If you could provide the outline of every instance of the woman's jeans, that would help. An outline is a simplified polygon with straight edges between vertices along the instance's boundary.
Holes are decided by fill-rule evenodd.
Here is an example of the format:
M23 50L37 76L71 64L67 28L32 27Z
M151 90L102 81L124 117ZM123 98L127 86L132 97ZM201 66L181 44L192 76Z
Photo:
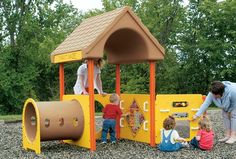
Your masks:
M106 119L103 121L102 136L102 142L107 142L107 135L108 131L110 134L110 138L111 142L112 142L116 141L115 132L116 124L116 120L114 119Z
M236 132L236 108L235 108L230 112L225 112L223 109L222 112L223 120L225 127L227 131L231 131Z

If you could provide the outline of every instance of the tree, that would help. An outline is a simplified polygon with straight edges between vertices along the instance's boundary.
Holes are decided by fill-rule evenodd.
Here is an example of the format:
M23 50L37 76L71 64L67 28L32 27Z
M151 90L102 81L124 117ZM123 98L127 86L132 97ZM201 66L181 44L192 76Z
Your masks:
M0 77L0 89L1 93L0 98L1 113L18 113L22 110L23 103L29 96L37 99L49 100L48 99L57 97L58 83L58 73L57 66L51 64L49 56L58 43L60 43L65 37L81 20L80 13L70 5L65 4L60 0L42 0L18 1L2 0L0 4L1 36L0 46L4 46L0 48L1 53L0 62L1 60L0 69L1 74Z
M235 6L235 2L231 1L220 2L220 3L215 0L202 1L200 0L191 0L188 7L186 19L185 28L178 34L178 38L181 43L176 47L179 51L178 58L182 66L181 73L185 79L181 83L180 88L185 88L184 92L199 93L207 93L209 83L214 80L226 80L225 75L231 74L231 68L235 68L235 63L231 61L235 61L235 54L231 54L234 49L235 53L235 47L233 47L233 43L235 43L235 35L233 29L235 27L235 23L228 22L236 19L232 17L236 14L232 11ZM229 21L225 21L225 19L229 19Z

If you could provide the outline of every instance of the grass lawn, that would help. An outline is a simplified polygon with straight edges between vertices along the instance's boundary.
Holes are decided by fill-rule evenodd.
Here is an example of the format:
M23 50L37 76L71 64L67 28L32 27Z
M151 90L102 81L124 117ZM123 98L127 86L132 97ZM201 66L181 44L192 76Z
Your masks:
M17 120L21 120L22 118L22 116L20 115L0 115L0 120L11 121Z
M95 116L102 116L104 114L101 112L95 112Z

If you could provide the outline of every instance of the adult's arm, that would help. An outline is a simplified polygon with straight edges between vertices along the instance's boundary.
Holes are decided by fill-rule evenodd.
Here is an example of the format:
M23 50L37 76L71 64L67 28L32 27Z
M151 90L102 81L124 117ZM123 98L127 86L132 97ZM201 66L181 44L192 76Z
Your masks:
M228 96L224 98L222 102L222 106L224 110L224 111L229 112L230 112L235 108L231 106L231 100L230 102L231 96L232 95L228 95Z
M177 142L184 142L187 140L179 136L178 132L175 130L174 129L172 133L174 141Z
M212 103L213 99L213 94L210 92L209 92L204 102L201 106L197 113L194 115L198 117L202 115L210 105Z

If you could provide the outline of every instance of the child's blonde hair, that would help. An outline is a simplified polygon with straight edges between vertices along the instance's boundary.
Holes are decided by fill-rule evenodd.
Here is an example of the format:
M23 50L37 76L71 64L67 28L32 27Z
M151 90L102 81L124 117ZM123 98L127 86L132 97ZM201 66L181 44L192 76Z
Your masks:
M119 96L115 93L112 93L109 99L111 103L114 103L118 101L119 100Z
M210 120L206 117L204 115L204 117L200 119L198 123L200 127L200 129L206 130L208 132L212 131L210 130L212 129Z
M166 118L163 123L163 126L165 130L169 130L174 129L175 125L176 125L175 118L172 116L170 116Z

